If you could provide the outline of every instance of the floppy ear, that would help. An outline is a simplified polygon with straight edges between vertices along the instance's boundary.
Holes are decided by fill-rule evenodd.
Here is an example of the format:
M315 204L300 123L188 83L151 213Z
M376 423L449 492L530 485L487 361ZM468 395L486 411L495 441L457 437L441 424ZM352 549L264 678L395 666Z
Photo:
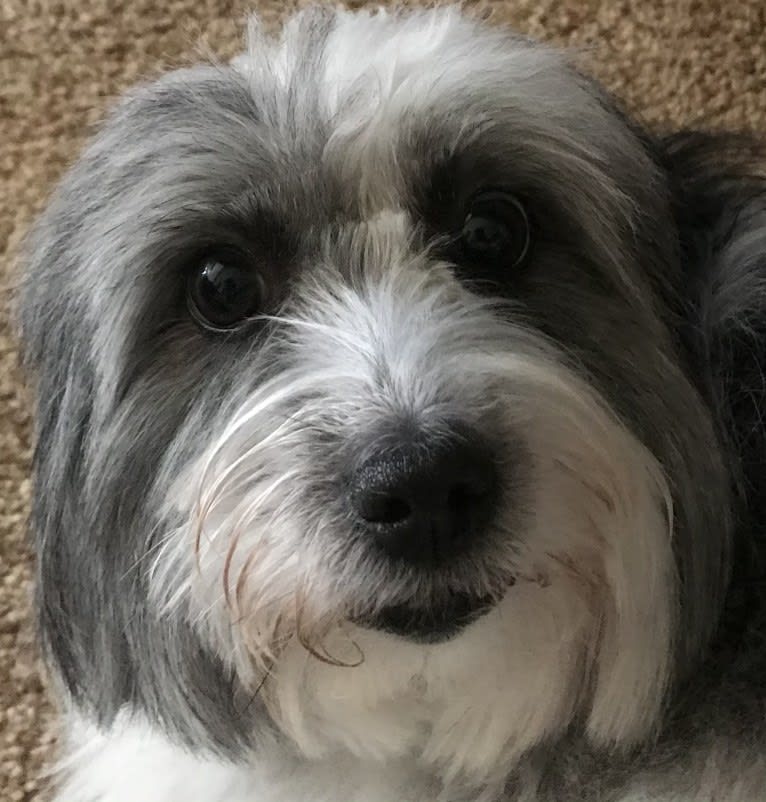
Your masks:
M106 699L121 699L126 695L125 656L124 643L104 637L103 579L93 569L94 535L85 524L81 494L86 481L85 454L91 428L95 372L87 342L94 336L82 300L72 298L67 279L78 271L68 244L68 220L61 201L54 201L27 241L24 281L22 285L19 311L26 368L34 375L36 418L35 475L31 527L37 558L37 598L41 632L48 655L77 703L94 690L91 682L95 658L99 665L99 700L93 703L102 708ZM88 620L101 632L97 635L87 624Z
M615 604L604 614L601 651L588 724L588 735L598 743L628 745L645 737L657 723L667 682L682 681L721 639L741 636L758 607L754 592L764 584L766 559L766 428L763 423L766 388L766 182L756 148L744 137L681 133L655 143L646 141L666 179L674 216L667 228L674 231L679 250L661 290L670 321L678 336L683 367L711 412L715 433L700 452L679 452L684 462L700 453L715 469L706 474L669 471L667 477L673 499L674 557L662 553L672 539L648 538L663 527L645 517L624 542L629 549L621 561L611 559L606 569ZM678 595L664 598L661 591L671 584L657 569L675 562L678 572ZM733 522L726 488L715 487L731 476L737 507ZM711 507L710 494L720 489L718 505ZM651 514L654 505L647 502L637 507ZM638 587L647 597L636 603ZM677 434L667 432L677 449Z
M660 158L670 183L681 248L682 284L677 291L682 307L681 336L696 383L711 408L729 459L738 508L735 524L731 580L722 604L725 621L720 631L733 638L746 627L755 604L752 594L766 575L766 443L763 409L766 396L766 149L745 135L681 132L660 142ZM694 595L712 592L702 584L683 603L695 605Z
M120 392L133 363L122 369L100 353L97 344L115 331L115 316L125 307L112 297L120 281L93 284L110 270L128 272L131 264L119 263L120 238L107 239L109 230L122 228L118 203L109 204L109 192L130 185L132 164L122 131L133 130L147 116L139 103L153 109L150 90L144 90L149 103L139 97L121 105L78 164L70 171L28 240L19 305L21 333L27 367L34 377L37 431L31 528L37 556L37 598L40 628L49 661L76 704L101 724L109 725L123 706L129 705L162 722L172 733L232 753L258 735L252 719L260 713L258 703L249 706L234 674L204 644L190 621L180 614L175 617L163 616L149 598L146 556L156 541L156 522L148 502L167 439L178 424L183 393L142 396ZM127 352L129 331L109 354ZM111 153L120 155L112 165Z

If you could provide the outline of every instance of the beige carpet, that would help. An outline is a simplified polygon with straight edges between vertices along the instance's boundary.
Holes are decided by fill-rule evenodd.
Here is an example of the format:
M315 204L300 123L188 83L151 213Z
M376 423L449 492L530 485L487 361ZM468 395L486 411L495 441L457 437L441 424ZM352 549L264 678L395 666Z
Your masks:
M5 0L0 0L0 291L5 302L13 283L14 253L23 234L60 172L79 150L87 131L114 95L131 82L211 49L227 56L236 50L244 17L253 7L274 23L299 3L274 0ZM650 123L729 125L766 132L766 0L511 0L484 3L498 21L510 22L526 32L576 48L583 63ZM30 423L29 403L17 365L17 355L4 307L0 319L0 802L44 800L41 768L54 751L53 713L40 678L29 617L30 571L23 526L29 498Z

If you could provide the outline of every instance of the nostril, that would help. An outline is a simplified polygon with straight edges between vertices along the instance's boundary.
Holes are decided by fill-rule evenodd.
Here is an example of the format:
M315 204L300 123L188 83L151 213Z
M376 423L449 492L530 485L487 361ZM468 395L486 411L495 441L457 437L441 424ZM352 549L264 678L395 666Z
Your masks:
M447 509L450 523L450 530L453 539L466 539L472 535L472 522L476 516L476 512L482 508L490 497L489 489L476 484L462 483L450 488L447 494Z
M494 482L494 472L490 473L481 466L482 470L477 470L475 475L467 478L462 478L451 485L448 490L447 499L450 509L459 509L467 505L480 503L492 493Z
M382 493L373 493L366 494L360 505L359 513L363 519L369 523L392 526L405 521L412 515L411 505L403 498Z
M472 487L467 484L460 484L454 486L449 490L447 500L449 509L452 514L458 514L469 505L480 500L484 494L482 490Z

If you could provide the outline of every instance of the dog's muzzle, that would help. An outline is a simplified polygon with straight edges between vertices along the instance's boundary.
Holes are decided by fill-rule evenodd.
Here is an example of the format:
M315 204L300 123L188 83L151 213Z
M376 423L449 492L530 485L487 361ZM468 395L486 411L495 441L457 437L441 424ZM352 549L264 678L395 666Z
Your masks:
M383 438L369 449L351 477L349 499L359 530L373 545L382 558L426 574L451 566L474 549L479 549L493 522L500 501L500 484L497 464L492 450L479 433L466 427L451 427L438 433L404 432L393 439ZM488 599L467 593L454 594L428 605L403 604L385 609L370 625L418 640L441 640L464 626L488 608Z

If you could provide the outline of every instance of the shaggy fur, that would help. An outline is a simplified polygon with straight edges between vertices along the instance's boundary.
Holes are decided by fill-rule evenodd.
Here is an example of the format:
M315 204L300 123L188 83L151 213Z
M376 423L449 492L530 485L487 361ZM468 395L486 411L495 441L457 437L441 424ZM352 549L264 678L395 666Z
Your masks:
M766 488L761 477L766 189L749 142L689 133L658 139L629 122L599 88L548 48L442 9L393 15L312 10L295 17L276 41L251 28L248 51L231 64L180 70L125 97L62 184L30 238L21 316L28 363L37 376L38 440L33 528L38 555L40 627L66 702L71 738L59 796L60 802L253 802L555 801L766 800L762 570ZM444 443L458 434L482 444L499 470L499 506L488 529L461 558L426 569L383 556L354 512L348 484L370 458L408 443ZM206 255L223 249L245 259L262 287L259 311L230 332L210 331L188 309L187 288ZM530 223L530 246L520 263L495 269L465 257L459 228L477 191L513 191ZM481 613L443 637L410 637L381 624L402 608L421 629L465 598L484 600Z

